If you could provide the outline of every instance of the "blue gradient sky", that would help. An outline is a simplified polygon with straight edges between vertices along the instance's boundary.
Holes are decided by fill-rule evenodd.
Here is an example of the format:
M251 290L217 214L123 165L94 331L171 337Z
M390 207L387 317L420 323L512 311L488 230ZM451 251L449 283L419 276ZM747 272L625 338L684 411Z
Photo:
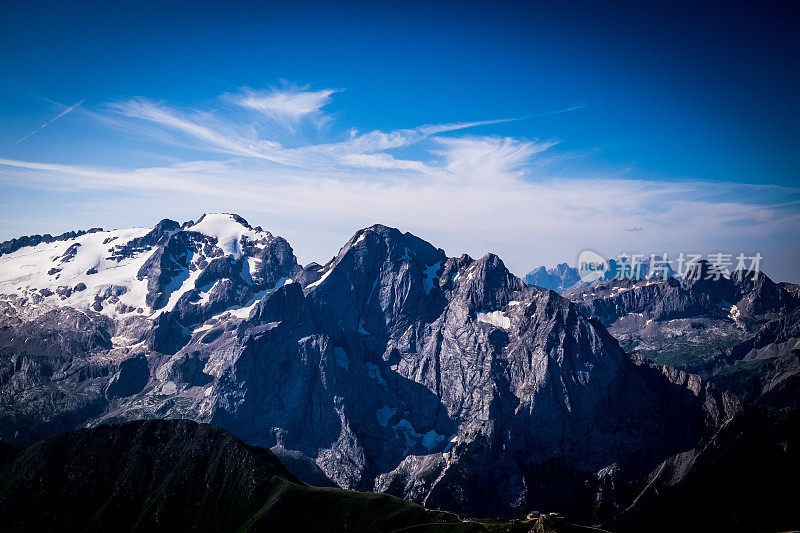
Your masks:
M159 217L196 218L204 211L239 211L253 222L289 238L302 260L325 260L359 227L380 221L411 230L445 248L448 253L498 251L518 274L540 263L572 262L582 247L591 247L612 255L622 251L763 252L767 273L798 281L800 130L800 47L790 3L729 3L701 8L688 4L578 2L569 4L461 2L457 5L324 3L84 3L3 2L0 11L0 238L94 226L152 225ZM321 161L318 147L370 132L405 132L420 126L484 121L492 123L438 132L388 147L374 145ZM249 108L240 103L249 94L292 97L331 89L304 114ZM260 143L279 143L281 150L306 149L286 160L264 162ZM213 143L169 122L164 113L221 134ZM259 144L255 152L220 148L221 137ZM178 172L187 183L159 188L160 175ZM26 136L81 100L83 104L21 141ZM429 198L437 195L449 205L443 214ZM91 172L100 169L113 173L113 184ZM544 213L537 201L564 204ZM251 195L225 195L230 189L250 189ZM262 200L273 190L282 197Z

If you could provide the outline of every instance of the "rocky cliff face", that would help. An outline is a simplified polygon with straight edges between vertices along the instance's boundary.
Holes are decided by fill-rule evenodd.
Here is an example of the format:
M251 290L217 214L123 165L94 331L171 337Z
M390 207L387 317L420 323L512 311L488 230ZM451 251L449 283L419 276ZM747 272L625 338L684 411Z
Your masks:
M588 287L566 291L564 296L575 302L584 313L601 321L622 344L626 350L641 352L657 362L679 366L697 372L707 372L721 360L742 358L731 354L733 348L756 334L768 324L776 320L791 321L791 313L800 306L800 298L787 287L776 284L761 272L736 271L730 277L714 276L708 263L702 261L689 272L683 282L673 278L641 280L620 279L607 281ZM768 351L760 352L765 357L779 355ZM773 344L763 340L761 347Z
M523 284L493 255L451 257L418 237L379 225L359 231L327 265L298 266L287 242L230 215L207 215L195 224L164 221L152 229L99 232L20 249L0 257L0 292L4 292L0 336L0 438L22 443L52 432L86 424L142 418L190 418L219 425L249 443L263 445L305 461L342 487L390 492L428 505L483 515L518 512L532 507L547 507L587 517L601 487L616 486L614 494L604 496L620 506L647 473L667 456L693 447L709 427L723 421L731 406L700 383L628 357L599 321L587 317L584 308L556 294Z
M761 323L794 309L800 304L795 295L776 284L762 272L736 271L729 277L714 277L709 264L701 260L697 266L690 270L683 282L673 278L657 278L645 280L626 279L610 280L588 287L567 291L564 296L579 304L588 315L595 317L605 325L610 326L620 319L633 314L640 315L647 320L658 321L698 317L702 315L712 318L727 318L751 324Z

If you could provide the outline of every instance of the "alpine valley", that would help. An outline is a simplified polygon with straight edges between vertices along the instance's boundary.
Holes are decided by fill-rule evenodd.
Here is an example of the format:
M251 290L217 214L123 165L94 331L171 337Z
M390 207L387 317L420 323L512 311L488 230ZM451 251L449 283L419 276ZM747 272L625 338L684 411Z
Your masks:
M299 265L288 242L232 214L205 214L196 222L161 221L152 228L26 236L0 244L0 441L0 528L35 532L59 523L67 530L294 530L388 531L416 525L425 530L571 531L564 519L517 520L532 510L560 513L570 523L593 524L611 531L781 531L800 527L796 483L800 473L800 288L745 270L713 280L703 262L693 277L615 280L579 287L568 266L533 272L527 283L511 274L497 255L454 257L414 235L380 224L358 231L327 264ZM112 510L138 517L120 526ZM462 516L500 517L495 522L463 521Z

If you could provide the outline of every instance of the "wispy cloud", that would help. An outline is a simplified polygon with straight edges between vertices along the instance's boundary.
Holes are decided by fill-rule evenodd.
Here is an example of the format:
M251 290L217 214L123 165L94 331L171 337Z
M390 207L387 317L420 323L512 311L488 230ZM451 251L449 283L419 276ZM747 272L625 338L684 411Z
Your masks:
M538 142L526 142L507 137L477 136L468 136L457 138L440 137L435 140L443 148L432 152L443 158L447 170L454 176L471 182L480 181L489 181L498 185L501 180L518 181L525 175L525 164L536 154L542 152L555 145L554 141Z
M113 103L108 107L123 116L133 119L143 120L173 131L181 133L201 143L201 147L232 155L245 156L279 162L283 162L276 154L280 147L278 143L256 139L248 139L242 136L231 127L223 123L215 122L211 114L195 112L193 116L187 116L162 104L144 99L134 99L126 101Z
M607 176L563 175L543 172L540 161L559 149L555 141L476 134L467 130L499 124L500 120L421 125L386 131L337 128L325 108L337 91L291 89L262 91L244 90L236 93L241 100L226 94L207 110L183 109L142 98L110 104L103 118L146 125L143 133L198 150L198 156L167 165L115 168L0 159L0 185L37 188L45 195L52 192L62 204L85 205L87 189L97 191L104 201L94 203L91 211L107 213L108 221L96 220L91 225L118 225L122 212L144 224L165 216L187 219L206 211L235 211L289 239L301 259L324 261L358 228L379 222L404 228L447 248L449 253L497 251L518 274L536 265L574 259L580 250L587 247L613 253L623 250L645 252L760 250L769 260L789 265L800 262L800 252L782 246L788 235L800 235L800 189L695 181L665 182ZM307 141L304 128L316 129L326 119L332 124L316 142Z
M83 99L68 107L60 113L54 117L26 135L14 143L14 147L19 144L52 123L66 115L82 105L86 101Z
M330 117L321 113L321 109L331 103L333 94L340 91L333 89L327 89L311 91L306 88L292 87L285 89L274 89L258 91L250 89L244 89L239 94L228 95L228 99L235 104L244 108L255 111L267 118L281 125L291 132L293 132L298 123L305 120L312 122L318 126L326 122Z
M570 106L565 108L537 113L526 116L522 118L529 118L542 117L562 114L567 113L578 110L587 108L589 105L585 102L577 102Z
M228 113L228 120L219 120L216 112L208 111L183 112L158 102L140 98L110 104L108 108L122 117L148 122L163 129L179 134L195 142L197 148L240 157L260 159L288 166L312 169L337 167L342 165L371 166L377 165L384 168L406 168L419 165L398 160L386 152L416 145L436 135L471 128L508 122L508 119L425 125L417 127L386 132L374 130L361 133L354 129L350 130L345 139L288 147L276 140L284 132L262 131L262 135L247 124L253 117L249 115L239 122L235 113ZM247 89L235 95L224 95L223 102L231 102L254 111L259 115L265 114L273 118L291 133L296 134L302 118L313 116L317 124L331 119L321 112L336 90L304 91L295 88L282 90L273 89L268 92L257 92ZM362 157L381 152L381 157Z

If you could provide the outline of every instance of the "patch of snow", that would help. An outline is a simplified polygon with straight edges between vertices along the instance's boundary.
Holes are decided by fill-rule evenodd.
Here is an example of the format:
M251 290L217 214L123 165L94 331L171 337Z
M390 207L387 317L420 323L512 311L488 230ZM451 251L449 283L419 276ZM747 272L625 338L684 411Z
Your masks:
M510 318L507 317L503 311L495 311L491 312L477 312L477 321L490 324L505 329L509 329L511 326Z
M184 274L177 277L171 281L166 290L170 295L168 300L164 307L157 312L154 316L158 316L160 313L173 310L179 299L182 295L195 288L195 283L202 272L201 268L197 268L191 272L187 270ZM175 287L179 282L179 286ZM169 292L171 288L172 292Z
M264 298L267 294L274 292L285 285L293 283L292 278L284 277L277 281L275 285L270 289L257 292L244 306L234 306L222 312L230 312L231 315L238 318L249 318L250 314L260 300Z
M257 273L259 268L263 260L247 256L244 259L246 266L242 269L241 276L244 281L248 283L253 283L253 276Z
M398 437L403 439L407 448L410 448L419 442L423 435L417 432L409 421L403 418L394 426L395 433Z
M443 453L447 453L458 441L458 437L457 434L453 434L448 441L448 443L443 450Z
M333 270L333 265L330 265L326 272L316 281L308 285L306 288L307 289L313 288L321 284L330 274Z
M207 323L205 324L199 325L192 330L194 334L208 330L209 330L215 326L216 325L211 323Z
M242 255L241 245L242 237L247 237L251 240L257 240L262 237L266 236L266 233L259 235L259 233L242 225L240 222L236 221L233 215L220 213L212 213L203 215L201 220L190 227L188 229L217 239L217 246L227 255L232 255L235 259L239 259Z
M383 385L387 384L380 371L380 368L375 363L367 362L365 364L369 378L376 380L379 384Z
M423 281L425 293L427 294L433 289L434 285L434 280L438 278L436 274L441 267L441 260L425 268L424 272L423 270L424 277Z
M130 347L140 343L137 339L125 336L114 336L110 339L113 346L116 347Z
M445 440L445 436L439 433L434 430L431 430L422 436L422 444L427 450L431 451L442 442Z
M377 410L377 420L379 424L383 427L387 427L389 421L393 415L397 412L397 408L392 407L384 405L383 407Z
M367 233L366 229L365 231L362 231L362 232L358 238L354 243L353 245L356 245L365 240Z
M371 288L370 293L368 297L367 302L368 303L370 302L377 287L378 286L379 276L376 275Z
M563 398L564 404L568 412L571 413L572 409L571 403L568 391L564 381L563 376L559 377L563 394Z
M125 289L114 296L121 302L132 308L146 308L147 280L138 280L137 272L151 254L152 250L136 253L119 261L110 258L109 248L126 244L132 239L146 235L150 231L149 227L88 233L72 239L22 248L12 253L0 256L0 294L14 294L24 297L42 289L49 289L55 293L58 286L72 289L80 283L87 287L81 291L74 291L64 298L56 294L44 298L41 305L45 308L66 305L85 311L89 310L95 301L95 296L102 287L121 287ZM74 255L69 261L61 262L61 258L68 248L79 243ZM112 317L117 316L116 305L105 304L101 312ZM97 274L86 274L94 270Z
M203 305L210 301L211 292L213 291L215 287L219 284L221 280L217 280L212 284L197 288L200 292L198 304Z
M337 346L333 348L334 357L337 365L346 370L349 370L349 365L350 361L345 350Z

